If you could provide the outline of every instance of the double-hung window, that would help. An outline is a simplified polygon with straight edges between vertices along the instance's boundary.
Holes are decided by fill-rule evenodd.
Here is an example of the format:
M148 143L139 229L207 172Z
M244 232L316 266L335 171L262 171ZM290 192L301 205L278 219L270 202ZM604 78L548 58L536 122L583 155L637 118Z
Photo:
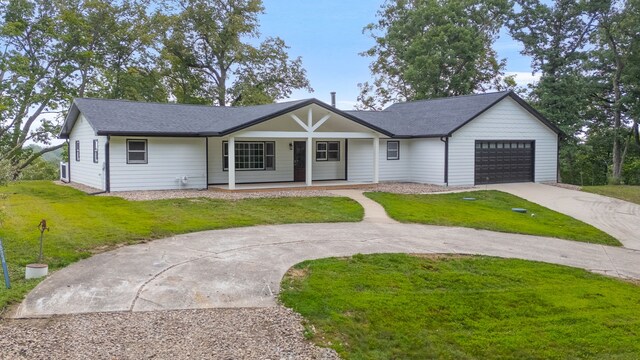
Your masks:
M340 161L340 142L336 141L332 141L328 142L322 141L324 142L316 142L316 161Z
M97 139L94 139L93 142L93 163L98 163L99 161L98 148L99 150L98 144L99 144Z
M327 148L327 142L317 142L316 145L316 161L325 161L328 159Z
M148 164L148 153L147 140L127 140L127 164Z
M235 166L236 170L275 170L275 142L235 142ZM228 170L229 164L228 142L223 142L223 170Z
M399 160L399 149L400 151L399 142L397 141L388 141L387 144L387 160Z

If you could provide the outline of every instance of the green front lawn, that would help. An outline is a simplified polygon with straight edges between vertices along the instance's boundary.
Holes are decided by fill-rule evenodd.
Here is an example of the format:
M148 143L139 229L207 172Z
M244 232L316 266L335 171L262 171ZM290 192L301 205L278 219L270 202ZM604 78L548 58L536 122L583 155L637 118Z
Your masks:
M604 186L585 186L581 189L586 192L594 193L619 199L635 203L640 205L640 186L622 185L608 185Z
M0 188L0 236L4 241L13 287L10 291L5 290L3 281L0 276L0 310L8 303L20 300L38 281L24 281L24 265L37 261L39 237L37 226L41 219L46 219L51 230L45 233L44 253L51 270L58 269L94 253L107 250L119 245L132 244L179 234L206 230L266 224L329 222L353 222L362 220L363 208L351 199L332 197L258 199L230 201L199 198L133 202L114 197L89 196L69 187L55 185L49 182L19 182Z
M305 335L319 345L331 347L346 359L574 359L639 359L640 352L640 286L569 267L521 260L463 256L416 256L392 254L388 255L359 255L349 258L331 258L304 262L295 266L283 280L280 301L305 317Z
M596 228L573 218L546 208L513 195L498 191L474 191L457 193L424 195L407 195L376 192L370 192L365 195L381 204L385 209L389 216L398 221L406 223L416 223L447 226L457 226L513 233L553 237L571 240L617 246L622 245L618 240ZM528 212L524 214L515 212L511 208L525 208ZM466 197L471 197L477 199L473 201L462 200Z

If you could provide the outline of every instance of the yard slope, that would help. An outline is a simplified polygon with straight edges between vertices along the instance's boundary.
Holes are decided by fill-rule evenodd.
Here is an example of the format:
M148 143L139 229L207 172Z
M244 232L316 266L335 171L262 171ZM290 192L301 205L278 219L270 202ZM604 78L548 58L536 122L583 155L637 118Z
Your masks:
M395 194L378 192L371 192L364 194L382 205L390 217L401 222L427 224L445 226L457 226L511 233L544 236L577 241L616 246L623 246L618 240L598 229L581 221L510 194L498 191L473 191L466 192L443 194L413 195ZM527 210L525 214L512 211L513 208L523 208Z
M44 246L45 261L52 271L95 253L105 251L118 246L137 243L184 233L226 228L267 224L346 222L360 221L363 216L363 209L358 203L348 198L330 197L251 199L233 201L198 198L131 202L117 197L91 196L67 186L59 186L49 182L28 181L10 184L6 187L0 187L0 238L3 238L13 284L11 290L0 289L0 310L9 302L20 301L25 293L35 286L38 280L24 281L24 265L35 262L38 254L39 236L37 226L41 219L46 219L50 230L44 234Z

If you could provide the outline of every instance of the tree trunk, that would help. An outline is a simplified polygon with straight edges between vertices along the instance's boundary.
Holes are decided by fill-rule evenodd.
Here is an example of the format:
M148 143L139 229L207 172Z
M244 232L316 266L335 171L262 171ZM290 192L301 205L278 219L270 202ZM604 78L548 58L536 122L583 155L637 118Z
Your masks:
M609 28L605 28L607 32L607 38L614 57L616 66L612 82L614 97L613 109L614 111L614 125L613 154L613 161L611 183L616 184L620 183L622 176L622 169L623 159L620 140L620 132L622 124L621 118L622 116L622 106L621 101L622 95L620 87L621 74L624 66L618 49L618 45Z
M214 101L217 101L218 105L223 107L226 106L226 88L227 72L223 64L220 64L220 79L218 80L217 91L217 99Z

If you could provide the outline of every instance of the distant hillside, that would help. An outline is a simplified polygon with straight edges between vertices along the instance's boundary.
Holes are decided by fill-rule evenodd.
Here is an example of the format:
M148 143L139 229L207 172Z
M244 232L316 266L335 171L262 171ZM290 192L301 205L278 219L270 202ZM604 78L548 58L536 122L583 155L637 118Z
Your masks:
M46 161L51 162L57 162L55 163L62 161L63 148L61 148L54 151L43 154L42 158ZM34 151L38 151L42 149L40 146L33 144L26 146L29 148L33 149Z

